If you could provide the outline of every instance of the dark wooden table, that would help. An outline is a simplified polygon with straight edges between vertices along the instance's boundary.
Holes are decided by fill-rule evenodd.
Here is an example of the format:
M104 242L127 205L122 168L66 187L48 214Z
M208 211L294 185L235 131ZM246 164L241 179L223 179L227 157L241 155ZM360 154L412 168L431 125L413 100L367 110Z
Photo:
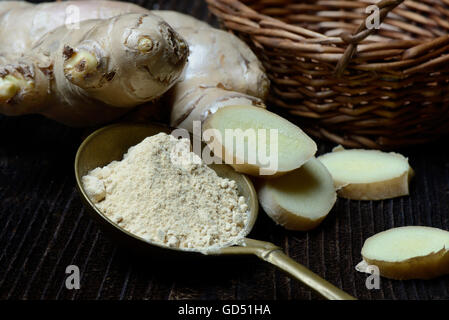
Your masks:
M0 299L272 299L313 299L319 297L296 281L289 278L273 267L254 258L224 259L172 263L161 263L158 257L136 256L121 248L104 234L86 213L76 192L73 169L74 155L86 131L66 127L38 116L11 118L0 116ZM277 226L262 212L251 237L267 240L281 246L292 257L331 282L360 299L449 299L449 276L427 281L393 281L382 278L379 290L368 290L365 285L366 275L355 272L354 267L361 259L360 252L365 238L388 228L407 225L427 225L449 230L449 146L442 140L439 147L436 143L404 150L416 172L410 196L387 201L351 201L339 199L334 209L318 229L310 232L288 232ZM138 1L141 5L163 9L171 8L189 13L213 23L202 0L180 1ZM67 265L77 265L81 272L81 289L68 291L65 286ZM320 141L320 153L331 149L331 145Z

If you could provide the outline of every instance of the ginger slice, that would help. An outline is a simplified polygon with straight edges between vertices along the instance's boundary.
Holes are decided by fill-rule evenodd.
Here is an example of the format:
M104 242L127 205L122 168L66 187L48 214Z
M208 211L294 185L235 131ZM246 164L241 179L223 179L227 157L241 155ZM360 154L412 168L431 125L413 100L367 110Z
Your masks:
M377 200L393 198L409 194L409 184L410 180L413 175L413 171L408 162L408 159L397 153L388 153L375 150L353 149L348 150L338 147L331 152L323 155L318 158L326 167L332 175L335 186L338 190L338 195L344 198L358 200Z
M331 210L336 201L336 194L331 176L327 169L317 159L313 158L299 168L280 177L263 181L258 188L259 201L265 212L277 223L290 230L299 230L304 231L312 229L318 226Z
M239 106L227 106L220 108L214 113L208 116L205 121L203 135L211 148L217 156L232 166L237 171L256 176L262 175L267 176L277 176L298 168L311 158L315 153L317 149L316 143L298 127L287 120L262 108L246 105Z
M381 275L388 278L400 280L413 279L428 279L449 273L449 232L436 228L420 226L408 226L390 229L379 233L367 239L364 244L361 253L363 257L363 261L356 266L356 270L363 272L367 272L368 265L374 265L378 267Z

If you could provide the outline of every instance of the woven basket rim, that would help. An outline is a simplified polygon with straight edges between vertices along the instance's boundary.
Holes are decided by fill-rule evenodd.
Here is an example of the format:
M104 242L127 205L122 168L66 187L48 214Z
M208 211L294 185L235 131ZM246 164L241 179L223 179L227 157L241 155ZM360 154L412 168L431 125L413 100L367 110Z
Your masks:
M206 0L209 6L209 10L217 16L223 17L224 16L231 21L247 29L249 33L253 33L257 34L258 30L265 29L280 28L291 33L285 33L286 36L291 36L291 38L285 38L291 41L313 45L314 44L335 44L350 43L350 39L341 39L348 36L348 33L341 36L328 36L322 33L282 21L282 20L257 12L239 0ZM419 43L422 47L432 43L437 39L449 37L449 34L441 36L431 35L425 38L421 38L409 41L410 45ZM408 1L404 0L385 0L377 2L394 3L393 9L397 6ZM383 42L379 40L370 40L362 39L359 44L367 44L365 43L376 44ZM356 3L361 3L366 6L360 6L360 8L366 8L374 3L358 1ZM236 16L232 16L224 11L232 11ZM303 36L304 39L290 35L297 34ZM343 0L337 2L355 2ZM290 48L294 51L296 48ZM299 47L298 50L304 49Z
M314 28L313 23L299 25L264 14L255 10L239 0L206 0L212 13L217 16L224 27L235 33L252 47L262 62L272 83L272 93L268 102L303 121L318 124L305 129L314 135L351 147L387 148L427 141L449 131L449 33L449 23L442 29L440 20L434 29L424 24L422 30L413 30L401 37L387 37L393 33L386 29L368 31L362 26L364 18L354 33L330 34L324 29ZM428 6L431 0L423 0L423 4L410 0L381 0L388 25L395 21L387 14L392 10L396 19L398 9L400 14L408 16L410 11L404 13L403 6ZM446 11L439 16L449 20L449 0L440 0ZM354 4L356 1L340 0L316 0L326 3ZM264 1L278 6L283 1ZM410 21L423 18L413 13ZM432 33L425 37L413 32ZM353 18L349 18L352 26L356 26ZM260 4L254 0L248 5ZM373 3L362 2L365 7Z

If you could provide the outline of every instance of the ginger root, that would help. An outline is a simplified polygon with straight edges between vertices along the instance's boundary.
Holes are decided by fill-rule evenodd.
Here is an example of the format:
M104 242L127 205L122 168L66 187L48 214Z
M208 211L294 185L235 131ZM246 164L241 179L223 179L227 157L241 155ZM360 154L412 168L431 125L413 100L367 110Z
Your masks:
M232 34L216 29L187 15L171 11L151 11L130 3L115 1L70 1L46 3L35 5L24 2L4 2L0 3L0 24L0 49L11 56L7 62L0 62L0 76L7 66L17 66L19 58L23 53L26 66L32 75L29 80L35 83L33 95L25 90L4 85L4 93L0 99L0 112L11 115L39 113L69 125L88 125L107 122L128 112L132 107L144 105L171 89L164 97L161 107L168 104L170 108L170 125L192 130L192 125L195 120L203 121L218 109L230 105L245 105L265 108L264 101L268 93L269 81L260 62L245 43ZM77 13L77 17L67 20L69 11ZM80 30L73 29L67 23L79 24ZM128 17L135 17L134 22Z
M172 86L160 108L168 104L171 110L171 125L192 130L192 123L196 120L204 121L209 114L224 106L238 104L265 107L263 101L268 94L269 82L261 64L246 44L232 34L216 29L187 15L171 11L151 11L130 3L115 1L71 1L44 3L36 5L24 2L2 2L0 4L0 24L0 49L12 56L7 62L0 62L0 72L8 65L17 66L20 54L25 53L27 67L37 79L29 78L36 83L33 97L39 96L38 101L21 88L4 87L5 92L0 99L0 112L10 115L17 115L29 113L40 113L69 125L87 125L109 121L127 112L134 106L143 105L160 96ZM146 16L144 26L139 24L139 19L128 25L121 24L122 29L117 27L122 19L119 15L138 14ZM68 12L76 12L78 17L67 21ZM79 24L81 30L72 30L67 23ZM156 20L152 12L170 24L176 31L160 20ZM146 21L153 17L156 25L149 27ZM82 35L89 27L96 32ZM49 38L57 43L50 47ZM97 19L94 27L90 19ZM108 89L100 90L106 84ZM128 36L126 42L120 41Z
M188 47L184 40L164 20L137 6L112 2L69 1L62 3L52 3L36 5L26 4L0 3L0 22L2 26L0 33L0 112L9 115L17 115L29 113L41 113L60 122L71 125L90 125L110 121L128 112L131 108L154 100L171 88L183 71L188 55ZM79 9L79 28L73 28L65 24L66 9L73 5ZM32 24L35 28L25 34L24 30L28 29Z

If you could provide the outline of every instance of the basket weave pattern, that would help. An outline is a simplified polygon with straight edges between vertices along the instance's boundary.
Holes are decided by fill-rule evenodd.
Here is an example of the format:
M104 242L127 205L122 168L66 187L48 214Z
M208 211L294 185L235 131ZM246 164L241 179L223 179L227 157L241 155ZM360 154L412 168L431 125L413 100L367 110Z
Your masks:
M372 0L357 1L352 0L206 0L212 13L218 17L224 27L233 32L249 44L264 65L272 83L272 89L269 99L269 106L297 121L305 131L317 137L328 139L348 147L389 148L426 142L449 132L449 0L383 0L379 2ZM365 22L370 13L365 12L366 7L375 3L380 10L380 28L367 28Z

